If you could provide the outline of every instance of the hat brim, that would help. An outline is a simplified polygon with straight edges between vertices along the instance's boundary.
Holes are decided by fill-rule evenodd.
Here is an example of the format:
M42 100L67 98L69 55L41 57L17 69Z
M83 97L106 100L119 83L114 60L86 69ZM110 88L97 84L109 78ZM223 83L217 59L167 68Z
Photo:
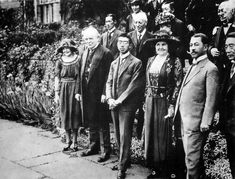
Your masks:
M72 50L70 51L76 52L78 49L76 47L72 46L62 46L57 49L57 53L62 53L64 48L69 48Z
M180 42L177 38L152 38L147 40L146 40L144 44L144 48L150 49L150 52L151 50L154 54L155 52L155 47L156 43L161 42L166 42L170 47L172 50L177 49L178 46L179 48Z

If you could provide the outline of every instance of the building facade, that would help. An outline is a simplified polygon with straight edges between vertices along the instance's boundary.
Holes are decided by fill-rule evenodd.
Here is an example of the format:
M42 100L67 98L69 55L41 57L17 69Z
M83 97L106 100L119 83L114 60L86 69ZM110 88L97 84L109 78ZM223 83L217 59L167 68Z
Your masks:
M61 22L60 5L60 0L34 0L34 9L35 19L37 23L41 23L46 24L57 22L59 23Z

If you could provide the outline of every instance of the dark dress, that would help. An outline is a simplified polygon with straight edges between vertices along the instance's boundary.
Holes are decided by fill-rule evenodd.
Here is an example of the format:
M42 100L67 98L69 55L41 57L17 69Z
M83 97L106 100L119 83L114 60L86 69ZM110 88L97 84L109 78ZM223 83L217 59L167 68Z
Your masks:
M60 88L59 86L60 92L60 109L61 127L65 129L65 130L74 129L78 129L81 125L80 108L80 104L75 98L75 94L79 93L78 92L79 78L79 59L80 61L79 55L74 61L70 62L65 62L61 59L58 60L56 64L56 75L59 79L60 83Z
M155 58L154 56L149 59L146 71L147 77L146 109L145 114L145 155L146 163L147 167L149 167L159 171L167 175L167 172L171 157L172 153L172 123L171 119L167 119L163 118L168 114L168 108L170 104L174 105L179 91L182 79L182 67L180 62L178 58L171 58L168 56L165 61L161 68L159 73L150 73L150 68Z

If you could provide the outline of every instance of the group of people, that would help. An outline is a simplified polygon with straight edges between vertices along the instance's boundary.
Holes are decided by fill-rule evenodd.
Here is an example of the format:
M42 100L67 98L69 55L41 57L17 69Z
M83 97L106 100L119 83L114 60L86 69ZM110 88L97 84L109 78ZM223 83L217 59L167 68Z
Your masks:
M172 2L161 2L162 13L158 13L155 19L158 28L153 35L148 28L148 15L143 11L131 15L133 28L128 27L129 32L124 32L116 28L117 20L114 14L108 14L105 19L106 32L100 34L94 26L87 26L82 32L84 47L81 53L77 53L76 45L72 39L64 39L57 51L61 56L56 65L55 90L55 101L60 103L60 114L62 125L66 132L67 145L62 151L78 151L77 135L79 127L89 127L89 148L81 153L82 157L101 153L97 161L104 162L110 158L111 151L109 121L113 123L119 160L118 165L112 168L118 170L117 179L124 179L126 175L126 170L131 166L130 151L134 120L138 119L137 130L137 137L144 139L144 149L146 166L152 169L152 173L146 178L171 177L173 172L177 178L198 179L204 176L202 154L203 148L216 112L220 115L219 128L226 136L230 166L233 178L235 178L235 74L235 4L232 0L228 0L220 3L217 13L222 25L211 32L213 39L201 32L196 30L186 39L182 23L173 14ZM133 11L140 6L139 0L132 0L131 5Z

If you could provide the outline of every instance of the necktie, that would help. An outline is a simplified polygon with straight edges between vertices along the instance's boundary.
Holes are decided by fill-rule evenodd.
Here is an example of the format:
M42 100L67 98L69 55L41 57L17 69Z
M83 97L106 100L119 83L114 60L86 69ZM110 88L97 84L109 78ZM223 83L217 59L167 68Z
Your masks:
M235 65L234 63L231 67L230 74L230 78L232 78L234 74L235 70L234 67L235 69Z
M138 37L138 43L140 43L141 39L141 34L139 32Z

